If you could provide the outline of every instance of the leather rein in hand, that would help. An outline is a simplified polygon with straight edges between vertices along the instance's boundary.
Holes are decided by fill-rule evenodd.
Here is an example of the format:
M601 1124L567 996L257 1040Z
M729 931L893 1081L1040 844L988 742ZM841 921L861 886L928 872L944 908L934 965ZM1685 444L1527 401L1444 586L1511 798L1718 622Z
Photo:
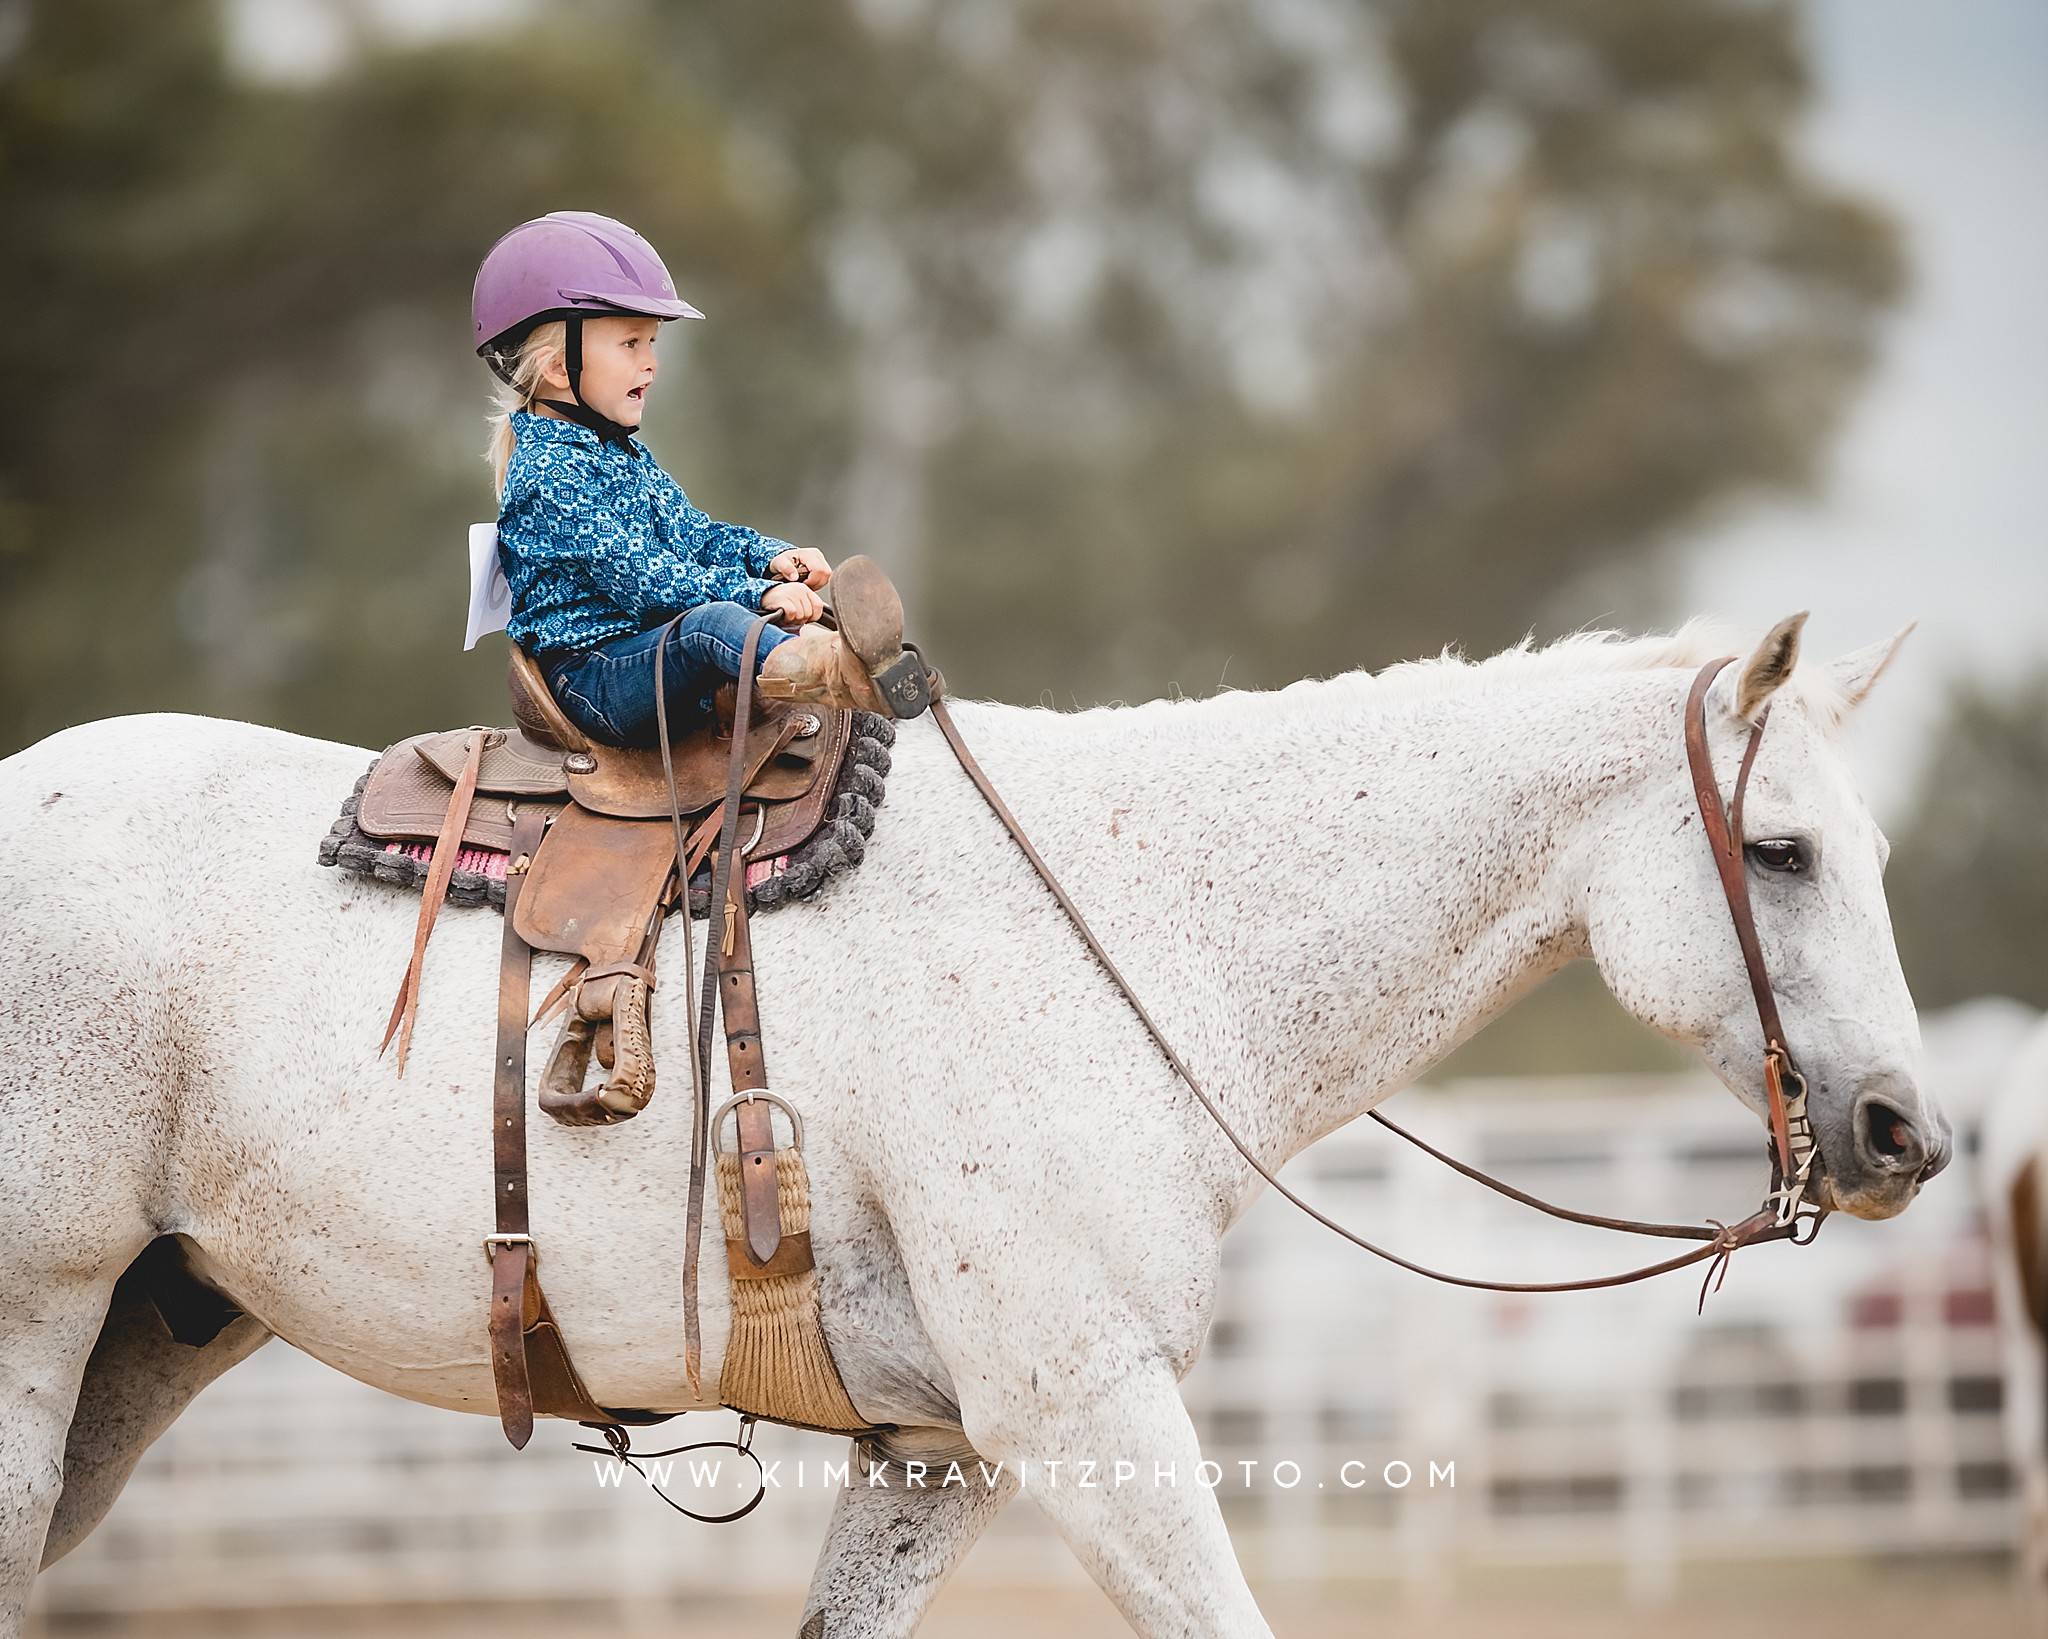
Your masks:
M1739 837L1743 799L1769 710L1760 713L1750 732L1729 808L1723 808L1705 731L1706 691L1731 657L1710 662L1695 676L1685 708L1684 738L1699 809L1754 992L1764 1044L1764 1075L1772 1139L1773 1189L1760 1210L1734 1224L1674 1224L1605 1217L1556 1206L1452 1158L1374 1110L1367 1112L1379 1124L1456 1171L1510 1199L1562 1220L1637 1235L1694 1240L1704 1243L1681 1255L1610 1276L1551 1282L1506 1282L1449 1274L1420 1265L1366 1239L1330 1217L1289 1188L1237 1132L1168 1040L965 744L937 687L930 712L970 781L1017 845L1180 1079L1236 1151L1275 1192L1322 1226L1387 1262L1442 1283L1481 1290L1520 1293L1570 1292L1628 1285L1705 1262L1708 1266L1699 1301L1720 1283L1732 1253L1745 1246L1780 1239L1809 1244L1825 1211L1802 1212L1801 1197L1818 1153L1806 1106L1806 1086L1788 1050L1758 939Z

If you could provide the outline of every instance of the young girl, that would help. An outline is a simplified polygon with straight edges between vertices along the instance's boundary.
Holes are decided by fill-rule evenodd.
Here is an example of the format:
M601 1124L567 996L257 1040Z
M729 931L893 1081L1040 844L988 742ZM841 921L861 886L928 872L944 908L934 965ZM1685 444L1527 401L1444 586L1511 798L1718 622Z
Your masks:
M893 587L870 559L849 559L835 581L836 633L814 624L824 612L817 591L836 579L823 554L706 517L635 439L656 374L655 341L662 322L703 317L680 297L657 253L630 227L591 212L558 212L515 228L491 249L479 270L472 302L477 350L510 392L495 420L491 455L500 494L499 551L513 600L508 632L538 663L567 716L589 736L615 744L654 745L657 731L652 654L666 622L684 616L667 643L664 672L672 730L704 720L720 683L738 677L747 629L764 611L776 619L759 637L756 687L767 698L912 717L928 703L923 670L901 647L901 606Z

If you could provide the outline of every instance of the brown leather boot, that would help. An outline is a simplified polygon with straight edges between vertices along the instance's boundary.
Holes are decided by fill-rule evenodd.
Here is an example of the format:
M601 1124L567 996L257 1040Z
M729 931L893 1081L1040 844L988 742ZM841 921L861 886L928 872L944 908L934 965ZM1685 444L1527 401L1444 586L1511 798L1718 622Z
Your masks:
M899 594L878 564L863 554L848 558L835 572L831 583L834 613L846 649L886 703L886 714L901 719L919 716L930 704L929 684L923 664L914 653L907 652L902 645L903 615Z
M858 709L891 716L888 706L857 659L843 645L841 635L819 624L806 625L796 636L776 646L762 663L756 681L756 690L764 699L839 709Z
M865 555L846 560L833 575L832 587L837 634L818 626L806 627L796 638L777 647L761 665L757 686L765 698L865 710L897 718L915 717L930 705L929 686L922 663L902 646L902 610L899 596L883 570Z

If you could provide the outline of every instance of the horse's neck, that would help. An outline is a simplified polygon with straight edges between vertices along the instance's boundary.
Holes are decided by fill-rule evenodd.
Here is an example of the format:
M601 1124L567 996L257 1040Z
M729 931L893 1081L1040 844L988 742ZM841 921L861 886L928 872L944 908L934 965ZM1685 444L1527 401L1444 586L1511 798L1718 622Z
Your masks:
M1217 1092L1270 1159L1288 1156L1420 1073L1521 993L1587 949L1574 856L1596 809L1642 778L1673 767L1671 687L1654 675L1618 674L1491 693L1455 693L1377 708L1352 684L1300 685L1262 708L1235 701L1037 722L1030 819L1059 871L1072 870L1086 910L1190 1062L1218 1077Z

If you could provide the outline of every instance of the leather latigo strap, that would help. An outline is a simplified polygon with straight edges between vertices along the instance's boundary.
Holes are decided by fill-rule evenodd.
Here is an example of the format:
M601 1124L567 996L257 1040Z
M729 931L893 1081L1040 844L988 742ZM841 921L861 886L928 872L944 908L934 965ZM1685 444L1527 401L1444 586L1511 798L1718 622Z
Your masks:
M755 1261L751 1248L744 1242L727 1241L729 1274L734 1280L763 1279L805 1273L815 1267L812 1240L809 1232L781 1235L777 1251L764 1263Z
M1483 1290L1524 1293L1570 1292L1626 1285L1701 1263L1709 1264L1701 1302L1734 1251L1752 1243L1795 1238L1796 1224L1780 1221L1769 1206L1732 1225L1676 1225L1603 1218L1553 1206L1458 1162L1457 1170L1503 1194L1561 1218L1628 1233L1699 1240L1703 1243L1682 1255L1610 1276L1558 1282L1502 1282L1454 1275L1422 1266L1366 1239L1323 1213L1289 1188L1236 1131L1161 1030L966 745L936 688L930 713L968 778L1029 862L1169 1064L1233 1148L1276 1193L1327 1229L1383 1260L1442 1283ZM1381 1117L1386 1127L1444 1160L1450 1160Z
M802 1252L778 1259L778 1249L783 1247L771 1107L765 1099L746 1099L733 1110L738 1139L745 1259L728 1256L732 1272L741 1276L799 1272L811 1267L808 1235L787 1238L804 1242ZM738 1093L768 1090L751 956L750 932L743 883L735 877L728 885L725 940L720 953L720 998L732 1088Z
M524 1341L524 1294L533 1262L528 1209L524 1097L532 950L516 930L516 902L544 830L545 813L532 809L516 820L507 871L493 1087L493 1138L495 1233L486 1244L493 1274L489 1332L492 1367L501 1421L510 1444L521 1449L531 1439L534 1412L532 1388Z

